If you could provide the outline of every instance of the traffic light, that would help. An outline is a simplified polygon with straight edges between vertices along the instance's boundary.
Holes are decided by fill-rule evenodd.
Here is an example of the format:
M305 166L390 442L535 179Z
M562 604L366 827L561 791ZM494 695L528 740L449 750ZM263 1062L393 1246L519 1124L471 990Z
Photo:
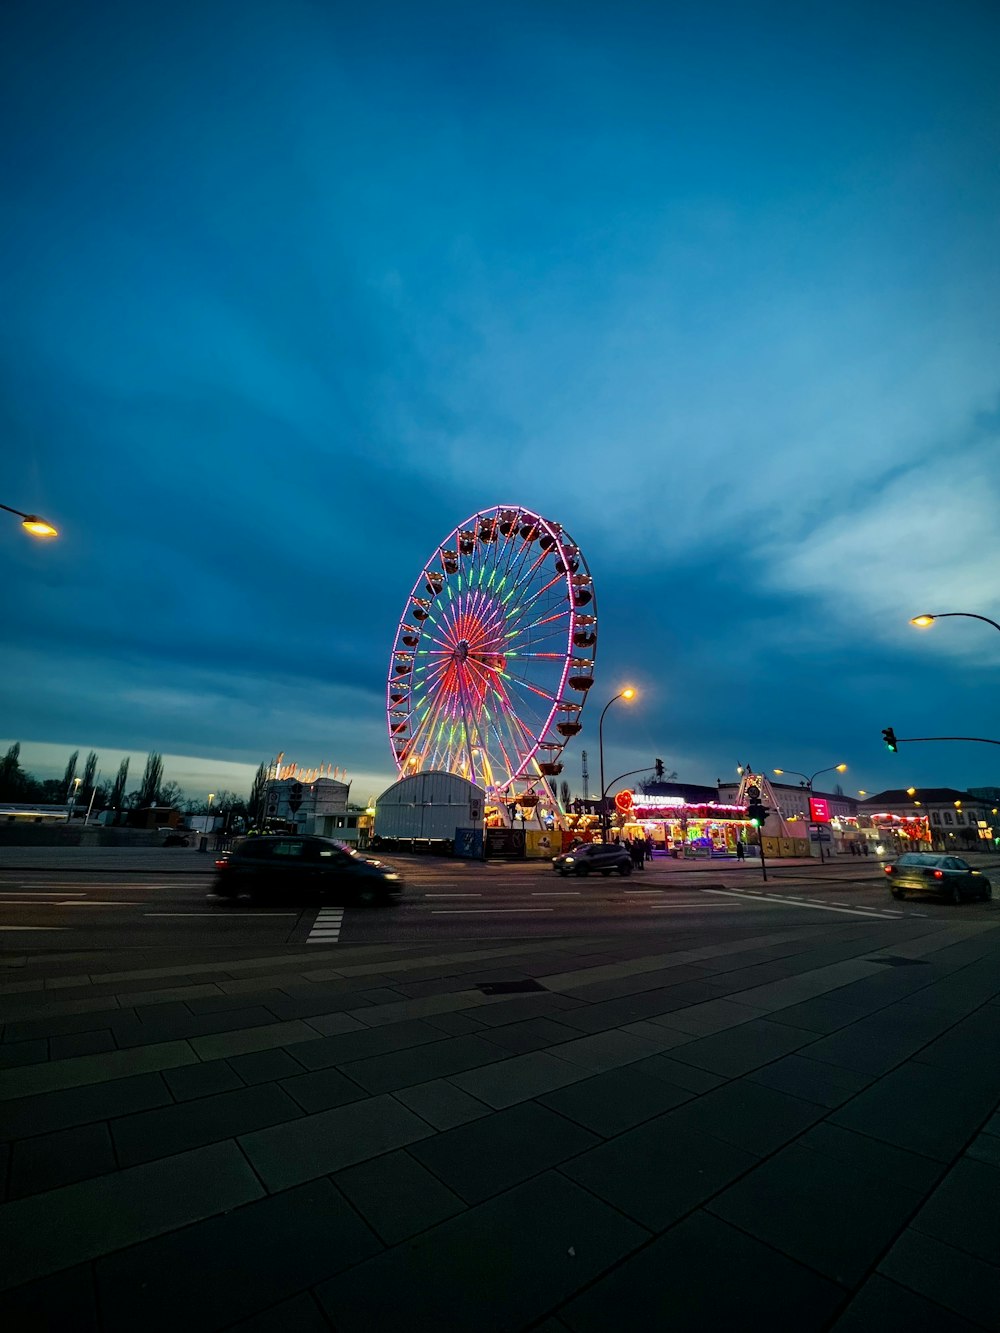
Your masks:
M655 777L656 781L662 781L664 777L664 765L662 759L656 757L654 765Z
M891 752L896 753L898 748L898 742L893 728L889 727L882 730L883 739L887 749Z
M762 804L759 787L749 787L746 794L747 798L747 815L753 827L758 828L762 827L769 813L768 809Z

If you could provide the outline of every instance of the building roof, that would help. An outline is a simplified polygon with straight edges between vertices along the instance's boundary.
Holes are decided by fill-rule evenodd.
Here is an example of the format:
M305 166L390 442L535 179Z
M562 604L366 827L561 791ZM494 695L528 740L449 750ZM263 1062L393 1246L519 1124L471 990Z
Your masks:
M979 799L964 791L945 787L943 788L917 788L914 795L903 789L890 789L868 797L858 803L861 807L872 808L879 808L890 805L902 805L911 806L918 800L922 805L943 804L953 804L956 800L975 804Z

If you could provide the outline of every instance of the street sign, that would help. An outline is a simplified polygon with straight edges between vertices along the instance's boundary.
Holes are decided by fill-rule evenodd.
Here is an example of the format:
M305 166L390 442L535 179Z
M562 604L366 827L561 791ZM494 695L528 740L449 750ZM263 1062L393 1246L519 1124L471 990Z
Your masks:
M809 835L810 842L824 844L832 843L833 840L832 833L828 827L822 826L815 826L810 828Z

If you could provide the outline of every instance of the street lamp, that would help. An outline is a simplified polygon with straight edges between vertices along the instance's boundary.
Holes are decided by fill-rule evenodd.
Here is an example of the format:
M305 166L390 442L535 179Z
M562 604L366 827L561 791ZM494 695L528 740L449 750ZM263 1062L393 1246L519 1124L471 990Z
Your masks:
M808 777L804 774L793 770L787 770L789 774L801 777L803 781L802 785L811 793L813 789L813 783L818 776L828 772L844 773L847 769L846 763L842 763L819 770ZM824 860L823 844L821 839L819 843L821 865ZM779 776L785 774L786 770L776 768L772 771Z
M215 793L209 793L207 801L207 810L206 833L210 832L210 827L212 819L211 812L211 807L215 797Z
M610 699L602 711L599 721L599 755L601 790L602 841L606 844L608 837L608 827L606 807L606 790L604 778L603 727L604 718L610 706L620 698L630 702L636 696L636 690L631 687L627 687Z
M56 528L38 515L28 514L11 507L0 504L0 509L22 518L22 527L33 536L45 538L57 537L58 533Z
M936 619L954 617L975 618L991 625L1000 632L1000 623L978 613L956 612L954 613L924 613L912 618L909 623L917 627L924 628L930 627Z

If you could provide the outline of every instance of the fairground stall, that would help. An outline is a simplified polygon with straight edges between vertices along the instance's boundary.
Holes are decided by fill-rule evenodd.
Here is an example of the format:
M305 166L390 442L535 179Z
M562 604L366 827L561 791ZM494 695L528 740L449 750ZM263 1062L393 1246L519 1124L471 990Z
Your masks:
M655 849L683 856L735 855L737 839L745 841L751 828L744 806L724 804L715 801L689 802L679 797L648 796L623 792L616 797L616 804L623 817L621 832L622 837L652 836ZM625 798L625 810L619 803L619 798Z

